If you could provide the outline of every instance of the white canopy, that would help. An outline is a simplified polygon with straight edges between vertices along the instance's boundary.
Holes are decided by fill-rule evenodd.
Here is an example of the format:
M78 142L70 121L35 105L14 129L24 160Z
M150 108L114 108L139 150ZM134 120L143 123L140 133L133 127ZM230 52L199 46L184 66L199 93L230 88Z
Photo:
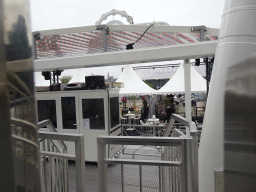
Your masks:
M184 76L184 64L182 63L179 68L174 75L160 90L156 91L159 94L170 94L170 93L174 94L185 93ZM207 90L206 85L206 80L195 70L193 66L191 66L191 92L194 93L206 93Z
M116 82L120 82L124 83L124 88L120 88L119 96L120 95L141 95L152 94L156 92L157 91L150 87L145 83L141 79L132 68L130 65L126 65L126 66L123 71L120 75Z
M50 80L45 80L43 75L41 75L41 72L35 72L34 75L34 86L37 87L49 87L50 85Z
M73 77L68 83L68 84L75 83L85 83L85 76L86 76L82 68L80 68L80 70L79 68Z

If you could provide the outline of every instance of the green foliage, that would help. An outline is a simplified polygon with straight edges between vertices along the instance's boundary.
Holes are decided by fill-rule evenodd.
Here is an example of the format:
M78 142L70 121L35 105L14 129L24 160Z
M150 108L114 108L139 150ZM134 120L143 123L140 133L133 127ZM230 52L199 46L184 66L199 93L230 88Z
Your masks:
M145 83L152 88L154 88L154 84L149 83Z
M167 96L164 101L166 107L171 105L171 104L170 100Z
M148 80L144 80L145 83L152 88L154 88L154 84L150 83L150 81Z
M68 83L72 78L73 77L69 75L67 76L62 76L60 79L61 82L64 83Z

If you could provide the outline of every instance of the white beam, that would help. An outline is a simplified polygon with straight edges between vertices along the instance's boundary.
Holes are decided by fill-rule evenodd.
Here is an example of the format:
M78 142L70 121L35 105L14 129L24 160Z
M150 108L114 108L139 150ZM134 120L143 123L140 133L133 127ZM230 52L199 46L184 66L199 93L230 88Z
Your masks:
M214 56L217 44L217 41L210 41L208 42L203 42L187 44L166 46L157 47L141 49L129 50L124 50L115 52L111 52L96 54L90 54L83 56L67 57L63 57L50 59L34 60L34 70L39 71L59 69L65 69L82 68L91 67L108 66L115 65L130 64L150 62L166 61L175 60L181 60L199 58Z
M92 32L97 30L97 25L91 25L93 26L80 27L66 28L40 31L36 31L39 32L41 36L50 35L57 35L64 34L77 33L88 32ZM182 33L191 33L191 26L157 26L157 25L149 28L148 32L156 32L163 33L161 32ZM108 27L109 31L114 31L119 32L123 31L132 32L141 32L145 31L148 27L148 25L105 25ZM219 34L219 29L213 28L207 28L207 29L204 33L205 35L209 35L218 36ZM192 33L196 33L201 33L196 31Z

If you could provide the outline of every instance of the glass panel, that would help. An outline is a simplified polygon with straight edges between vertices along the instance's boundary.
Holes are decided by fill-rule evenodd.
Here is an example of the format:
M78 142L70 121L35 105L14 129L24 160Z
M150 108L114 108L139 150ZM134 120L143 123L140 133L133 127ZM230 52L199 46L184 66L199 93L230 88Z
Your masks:
M38 115L38 122L43 121L41 120L49 119L53 124L55 128L57 128L57 124L56 109L56 101L54 100L39 100L37 101Z
M82 103L83 123L83 129L105 129L104 110L104 99L82 99Z
M76 123L76 110L75 101L75 97L61 97L62 115L63 129L75 129L77 128Z
M119 99L118 97L113 97L115 98L110 98L110 114L111 124L111 128L119 124Z

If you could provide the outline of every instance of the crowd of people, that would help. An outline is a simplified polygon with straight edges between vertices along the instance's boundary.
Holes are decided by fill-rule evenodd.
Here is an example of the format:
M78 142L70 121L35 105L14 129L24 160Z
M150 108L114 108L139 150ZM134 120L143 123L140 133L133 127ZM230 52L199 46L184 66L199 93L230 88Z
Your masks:
M163 96L161 96L159 100L156 104L155 107L155 116L161 120L165 121L169 121L170 118L172 113L175 113L175 104L174 99L172 93L171 95ZM141 119L144 120L148 118L149 106L149 105L145 97L143 95L142 99L143 103L143 106L141 110Z

